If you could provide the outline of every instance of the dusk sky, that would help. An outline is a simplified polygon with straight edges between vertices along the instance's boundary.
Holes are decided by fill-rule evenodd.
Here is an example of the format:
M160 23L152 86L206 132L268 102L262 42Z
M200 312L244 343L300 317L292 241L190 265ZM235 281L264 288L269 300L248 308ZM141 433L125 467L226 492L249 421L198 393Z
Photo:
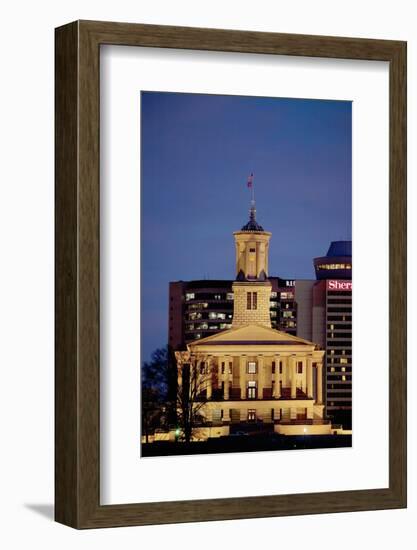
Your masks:
M351 240L351 102L146 92L141 92L141 330L142 360L148 360L152 351L167 344L168 312L168 281L204 279L235 279L235 256L233 232L240 229L249 219L250 191L247 187L247 177L253 171L257 214L257 219L264 229L272 232L269 261L270 275L293 279L314 279L313 258L326 254L331 240Z

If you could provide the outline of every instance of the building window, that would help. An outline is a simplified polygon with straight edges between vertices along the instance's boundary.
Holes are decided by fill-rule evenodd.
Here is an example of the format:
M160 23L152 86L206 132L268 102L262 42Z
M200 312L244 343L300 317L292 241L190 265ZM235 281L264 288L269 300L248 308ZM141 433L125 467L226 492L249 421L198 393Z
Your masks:
M200 364L200 374L205 374L205 364L206 363L202 362Z
M229 374L232 374L233 362L229 362Z
M256 409L248 409L247 420L250 421L255 421L256 419Z
M283 363L281 360L279 363L279 374L282 374L283 372Z
M223 361L221 364L221 374L224 374L225 372L225 364Z
M195 293L186 293L186 301L192 300L195 299Z
M340 363L343 364L347 364L348 362L347 358L340 358Z
M250 374L256 374L257 370L257 367L256 362L249 361L247 364L247 373Z
M248 399L256 399L256 381L248 381L247 394Z
M302 374L303 372L303 364L300 360L298 363L297 361L297 372L298 374Z
M256 251L256 249L255 248L251 248L249 249L250 253L255 253Z
M256 310L257 308L257 292L248 292L247 295L247 308L248 310L252 309Z
M221 295L219 294L215 294L214 297L215 300L221 300Z
M276 365L274 360L272 363L271 370L272 370L272 374L275 374L275 371Z
M228 301L229 300L233 300L234 298L234 294L232 293L227 293L226 297Z

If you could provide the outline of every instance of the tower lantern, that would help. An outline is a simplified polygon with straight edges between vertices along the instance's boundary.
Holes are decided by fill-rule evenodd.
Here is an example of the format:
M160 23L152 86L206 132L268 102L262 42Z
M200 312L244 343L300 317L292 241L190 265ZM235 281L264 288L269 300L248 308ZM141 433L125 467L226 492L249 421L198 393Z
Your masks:
M252 197L249 215L249 221L240 230L233 233L235 239L236 257L236 280L233 284L234 298L234 304L233 327L255 323L271 327L270 314L270 302L271 284L268 279L268 263L270 232L265 231L256 219L256 208L253 191L253 180L248 180L248 187L252 187Z

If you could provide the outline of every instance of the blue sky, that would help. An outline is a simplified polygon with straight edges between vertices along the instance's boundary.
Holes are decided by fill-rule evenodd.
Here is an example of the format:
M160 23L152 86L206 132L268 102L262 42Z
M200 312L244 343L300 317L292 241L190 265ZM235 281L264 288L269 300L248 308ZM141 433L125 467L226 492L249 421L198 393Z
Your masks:
M312 259L327 252L331 240L351 240L351 102L148 92L141 92L141 270L142 360L147 360L154 349L166 345L168 320L168 281L209 278L216 279L233 279L235 275L233 232L247 222L250 196L246 183L249 173L254 172L257 219L272 235L270 247L270 275L292 278L314 278Z

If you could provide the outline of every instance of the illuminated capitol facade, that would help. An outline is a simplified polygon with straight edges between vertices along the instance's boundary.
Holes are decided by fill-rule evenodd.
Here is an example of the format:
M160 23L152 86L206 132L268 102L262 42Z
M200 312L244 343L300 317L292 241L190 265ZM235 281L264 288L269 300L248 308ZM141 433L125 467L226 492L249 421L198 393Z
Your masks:
M252 423L273 428L275 432L288 435L309 434L331 434L330 422L324 419L323 388L323 369L324 351L313 342L271 327L270 303L271 297L271 283L268 277L268 258L271 233L264 230L257 220L254 200L251 205L249 222L234 234L236 253L236 278L232 285L233 297L233 315L231 327L210 336L188 342L185 350L176 352L178 382L181 387L183 368L192 369L201 380L200 393L204 404L200 412L207 436L227 435L233 425Z

